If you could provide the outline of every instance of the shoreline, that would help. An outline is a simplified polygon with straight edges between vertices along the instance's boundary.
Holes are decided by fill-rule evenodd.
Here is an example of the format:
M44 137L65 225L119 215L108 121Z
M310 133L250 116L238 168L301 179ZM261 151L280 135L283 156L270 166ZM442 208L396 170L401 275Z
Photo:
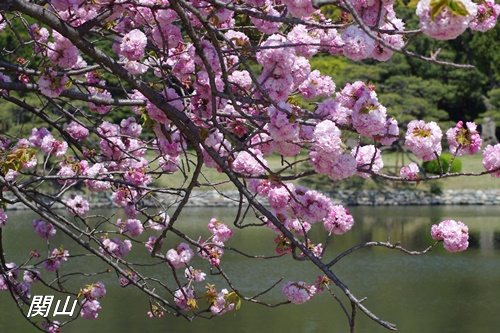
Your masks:
M440 194L433 194L427 191L405 190L401 191L379 190L363 190L359 191L345 190L339 190L337 191L327 191L322 193L331 198L334 204L341 204L347 206L412 206L435 205L500 205L500 190L445 190ZM207 191L194 191L190 199L186 205L188 207L237 207L239 196L238 191L235 190L220 192L213 190ZM112 197L109 193L90 193L87 198L91 207L97 208L120 207L113 202ZM175 205L179 197L166 194L157 194L153 200L147 198L143 200L143 206L150 207L156 207L159 201L165 205ZM8 210L22 210L29 209L20 203L8 205ZM55 209L64 209L64 205L57 203L52 206ZM267 207L267 200L260 200ZM85 193L81 193L82 196L86 197Z

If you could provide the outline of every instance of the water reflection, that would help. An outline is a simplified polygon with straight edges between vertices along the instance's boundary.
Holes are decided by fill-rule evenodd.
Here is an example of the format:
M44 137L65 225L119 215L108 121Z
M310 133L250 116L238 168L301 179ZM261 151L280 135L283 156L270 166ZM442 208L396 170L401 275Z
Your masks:
M471 247L467 252L451 255L439 246L428 255L416 257L381 248L363 249L352 254L335 265L334 271L358 297L368 296L365 304L378 315L398 325L400 331L406 333L497 332L500 325L500 266L497 262L500 258L500 207L441 206L437 207L354 207L350 209L355 218L355 227L348 234L334 239L326 255L332 258L355 244L371 240L399 242L410 250L420 250L432 243L429 233L430 226L446 218L461 220L469 226ZM318 295L308 304L301 306L293 305L272 309L245 303L240 311L227 314L214 320L200 320L190 323L178 318L148 319L148 302L132 289L124 290L117 286L113 273L100 278L107 284L109 296L102 301L103 310L96 321L79 320L76 324L66 326L63 332L91 333L104 331L130 333L143 331L154 332L249 332L347 332L347 323L339 307L325 294ZM276 279L313 281L317 274L308 262L298 263L287 257L274 261L254 261L227 253L224 260L228 274L233 277L235 284L248 294L254 294L275 283ZM33 216L26 212L10 212L8 226L4 228L4 245L9 261L19 261L30 249L44 249L44 243L30 231ZM275 233L265 229L249 229L236 233L229 244L251 253L273 254ZM193 235L208 233L205 226L212 215L231 224L235 211L228 209L207 209L189 208L178 223L186 224L186 232ZM5 292L0 292L0 332L32 332L33 328L23 320ZM367 333L387 332L360 314L356 332ZM79 258L68 264L68 269L81 270L94 262L85 258ZM265 296L265 301L276 302L283 300L279 288ZM325 234L318 225L310 236L317 242L324 242ZM168 275L162 266L154 266L151 271L168 282ZM144 258L144 253L135 248L130 254L134 260ZM210 277L210 282L223 287L223 281L218 277ZM65 238L59 233L53 241L53 247Z

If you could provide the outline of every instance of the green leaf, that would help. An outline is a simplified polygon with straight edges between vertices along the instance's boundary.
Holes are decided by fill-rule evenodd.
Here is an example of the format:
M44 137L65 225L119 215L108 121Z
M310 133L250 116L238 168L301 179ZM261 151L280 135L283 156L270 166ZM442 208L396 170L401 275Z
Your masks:
M455 15L460 16L465 16L469 14L465 6L462 2L453 0L451 0L448 5L449 8Z
M418 4L419 0L411 0L406 6L406 7L411 8L416 8L417 4Z
M446 6L448 1L446 0L431 0L430 4L431 12L431 21L435 21L434 20L437 16Z

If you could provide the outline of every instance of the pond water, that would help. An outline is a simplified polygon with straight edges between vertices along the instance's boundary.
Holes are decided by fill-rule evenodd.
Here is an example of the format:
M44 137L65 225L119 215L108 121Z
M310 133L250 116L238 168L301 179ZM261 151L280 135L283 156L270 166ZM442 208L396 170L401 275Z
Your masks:
M359 243L371 240L399 242L410 250L422 250L433 242L429 234L430 226L446 218L461 220L470 227L470 247L466 252L451 254L443 249L441 244L426 256L409 256L397 251L380 248L363 249L348 256L334 266L334 271L358 298L368 297L364 304L378 316L397 325L401 333L442 333L497 332L500 325L500 206L426 206L422 207L351 207L350 211L355 218L355 227L346 235L334 238L326 255L332 257ZM118 286L112 273L98 278L106 284L108 296L101 301L102 309L96 321L81 319L63 328L63 332L85 333L106 332L132 333L137 332L216 332L220 333L239 332L348 332L347 320L337 303L326 293L320 294L304 305L288 305L272 309L243 302L241 309L210 320L198 319L191 323L179 318L169 317L149 319L147 315L149 301L130 288L123 289ZM239 288L250 296L270 286L283 276L284 281L264 299L270 302L282 302L281 287L288 280L314 281L318 273L309 262L294 262L291 257L259 261L244 259L226 251L223 266ZM30 229L33 217L32 213L11 211L8 224L3 230L4 246L8 261L19 261L23 254L35 248L42 250L45 245ZM273 254L275 234L266 229L236 231L234 237L226 244L253 253ZM206 232L206 225L212 216L231 224L235 211L231 209L188 208L179 223L185 223L189 228L186 232L197 234ZM0 293L0 332L34 332L34 328L22 318L6 291ZM361 333L389 332L358 312L356 332ZM325 235L321 228L313 228L311 236L318 242L323 242ZM220 277L208 276L207 282L216 284L220 290L223 286ZM73 263L75 270L88 264L84 261ZM56 246L58 233L51 244L52 248ZM32 294L37 294L37 288L35 284ZM337 289L340 298L346 300Z

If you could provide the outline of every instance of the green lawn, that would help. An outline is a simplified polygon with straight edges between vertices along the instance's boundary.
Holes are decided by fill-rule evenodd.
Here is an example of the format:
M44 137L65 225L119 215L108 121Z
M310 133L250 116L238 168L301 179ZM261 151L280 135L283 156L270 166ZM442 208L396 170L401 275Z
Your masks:
M412 183L405 186L409 188L428 190L433 186L439 186L441 190L454 189L500 189L500 179L494 178L488 175L481 176L472 176L452 177L435 181L426 181L419 184ZM339 188L350 189L390 189L394 187L393 183L376 181L371 179L363 180L355 176L352 180L333 182L325 176L316 175L312 177L308 177L309 181L293 181L302 185L323 190L331 190ZM203 167L202 171L202 175L199 180L200 186L196 189L204 190L213 188L208 184L217 184L218 190L232 190L236 188L231 184L225 174L219 172L215 169ZM408 165L411 161L405 156L391 152L384 152L382 155L384 162L384 167L383 172L399 175L399 169L403 166ZM473 156L466 156L460 157L462 164L462 172L480 172L484 171L482 164L482 154L477 154ZM177 172L171 175L162 175L154 184L160 187L181 187L185 181L190 182L190 177L186 181L181 172ZM268 164L271 170L277 172L287 167L287 163L282 161L278 154L266 157ZM312 169L305 161L288 168L280 175L285 176L297 172L305 171ZM286 162L291 163L308 158L306 154L302 154L295 158L288 158ZM186 171L186 176L191 177L194 168L191 165L190 170Z

